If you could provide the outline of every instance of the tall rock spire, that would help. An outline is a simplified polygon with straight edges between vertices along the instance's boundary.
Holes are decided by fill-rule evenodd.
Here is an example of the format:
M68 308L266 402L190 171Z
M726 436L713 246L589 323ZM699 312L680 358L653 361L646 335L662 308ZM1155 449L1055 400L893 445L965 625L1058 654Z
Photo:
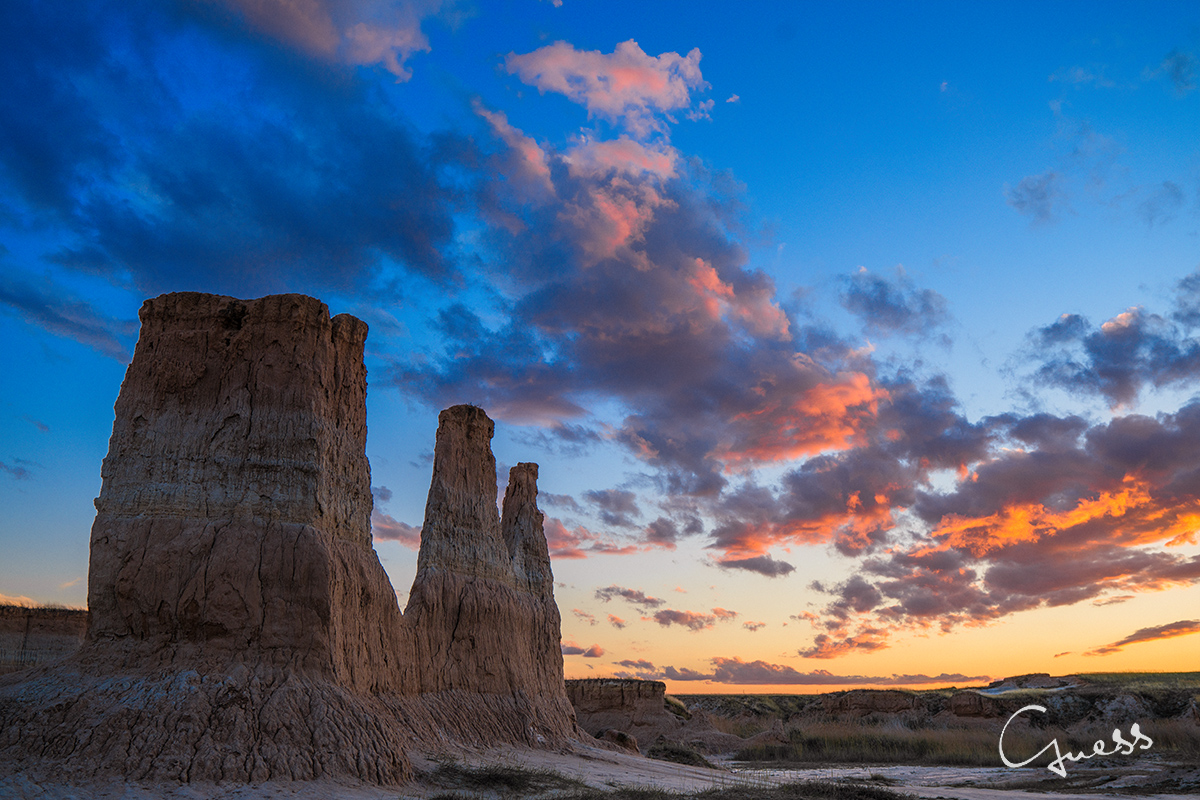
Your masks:
M406 621L414 630L416 663L423 665L416 678L423 692L461 691L536 697L546 724L556 731L575 724L565 693L560 638L560 616L554 597L547 545L536 500L537 464L521 464L511 470L502 523L496 507L495 461L489 446L494 424L481 409L460 404L441 412L417 573L406 610Z
M522 462L511 468L502 509L501 528L506 548L512 563L517 584L539 597L553 597L553 583L548 546L543 527L543 515L537 507L537 490L538 464Z
M497 492L496 465L490 446L495 424L482 409L469 405L456 405L441 412L436 437L433 472L425 512L418 563L418 573L427 570L444 570L467 576L484 576L507 582L512 580L511 560L504 546L496 505Z

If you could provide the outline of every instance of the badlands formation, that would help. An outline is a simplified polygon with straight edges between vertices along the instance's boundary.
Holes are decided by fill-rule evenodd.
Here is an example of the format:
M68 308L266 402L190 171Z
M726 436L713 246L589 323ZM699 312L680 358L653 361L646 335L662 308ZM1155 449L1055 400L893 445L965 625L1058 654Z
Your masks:
M0 678L0 774L172 781L249 781L348 778L375 784L399 784L414 776L410 755L452 744L558 747L582 736L564 686L559 622L533 464L514 466L499 515L491 420L478 407L457 406L441 412L417 573L403 614L371 543L370 471L366 456L365 323L345 313L332 318L319 300L289 293L248 301L198 293L175 293L148 300L141 309L141 334L121 389L91 537L87 630L81 648L67 659Z

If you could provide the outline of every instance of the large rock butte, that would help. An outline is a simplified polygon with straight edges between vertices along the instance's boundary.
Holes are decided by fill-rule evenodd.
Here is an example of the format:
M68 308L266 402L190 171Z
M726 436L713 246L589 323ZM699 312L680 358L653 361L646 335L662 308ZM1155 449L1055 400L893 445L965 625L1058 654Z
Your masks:
M365 323L345 314L331 318L324 303L298 294L247 300L179 292L147 300L141 311L142 331L120 393L91 540L88 629L82 648L66 660L0 678L0 772L82 777L113 775L136 779L260 781L344 777L388 785L413 776L407 751L434 751L448 744L557 744L580 736L563 681L559 620L532 463L513 467L502 516L498 512L492 422L480 408L459 405L441 413L417 574L405 614L371 545L370 472L365 453Z

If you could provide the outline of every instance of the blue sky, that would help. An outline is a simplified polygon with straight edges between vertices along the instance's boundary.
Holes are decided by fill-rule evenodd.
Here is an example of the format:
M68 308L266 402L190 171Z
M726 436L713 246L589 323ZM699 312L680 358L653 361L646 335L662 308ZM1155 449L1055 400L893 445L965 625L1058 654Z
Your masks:
M1179 668L1200 656L1200 489L1198 377L1200 373L1200 17L1193 4L742 4L545 2L488 3L217 0L168 3L10 3L1 11L0 184L0 327L5 343L0 411L0 594L77 605L86 601L87 536L116 398L145 297L187 289L244 296L303 291L368 321L369 421L377 548L402 601L413 574L438 410L457 401L481 404L498 422L498 462L537 461L558 586L568 675L625 674L664 678L679 692L958 682L1015 672Z

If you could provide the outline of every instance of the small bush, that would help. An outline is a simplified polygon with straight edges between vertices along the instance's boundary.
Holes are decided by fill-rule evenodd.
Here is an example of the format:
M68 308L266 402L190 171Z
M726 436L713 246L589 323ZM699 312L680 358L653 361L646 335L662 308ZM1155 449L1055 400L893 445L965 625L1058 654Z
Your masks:
M579 788L583 786L581 782L552 771L500 764L473 766L461 765L453 761L444 761L425 779L439 788L466 790L471 792L488 791L504 795L521 795L556 790ZM445 793L436 797L457 797L452 793Z
M674 742L662 741L654 744L648 749L646 754L649 758L681 764L715 769L716 767L697 751L682 744Z
M691 714L686 705L678 699L670 695L664 695L664 706L667 711L682 719L686 720L691 718Z

